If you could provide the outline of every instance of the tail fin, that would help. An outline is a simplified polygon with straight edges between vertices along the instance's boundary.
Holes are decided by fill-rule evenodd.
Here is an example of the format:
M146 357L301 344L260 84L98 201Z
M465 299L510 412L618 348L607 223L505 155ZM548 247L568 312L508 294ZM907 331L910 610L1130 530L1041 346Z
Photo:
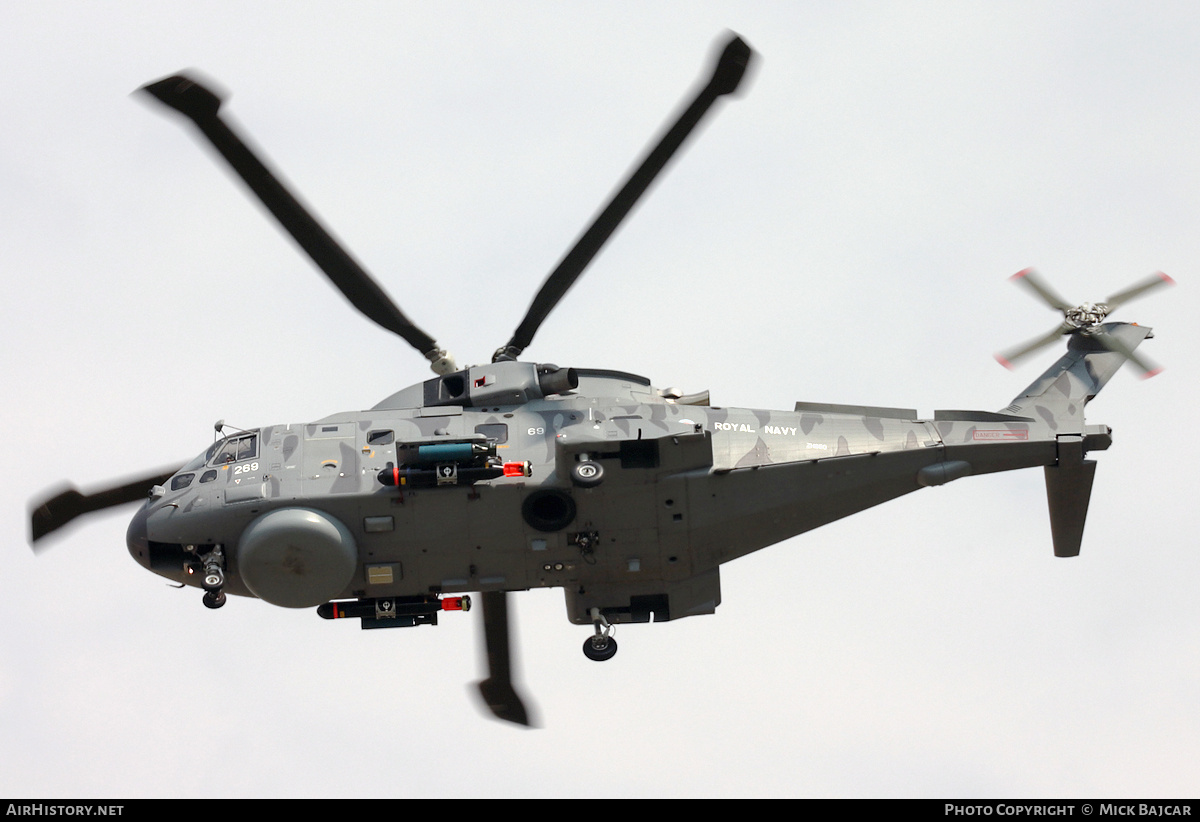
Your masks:
M1107 323L1088 333L1076 333L1071 336L1067 353L1003 409L1004 413L1030 417L1044 422L1059 434L1083 434L1083 406L1097 395L1108 381L1129 358L1127 354L1104 345L1096 336L1105 335L1114 338L1125 351L1131 352L1145 339L1153 335L1148 327L1122 323Z
M1057 463L1044 467L1054 552L1057 557L1078 557L1095 473L1096 462L1084 458L1087 448L1106 448L1109 441L1104 426L1096 426L1089 432L1084 425L1084 405L1095 397L1141 342L1152 335L1150 328L1122 323L1108 323L1089 333L1076 333L1071 336L1067 353L1005 408L1003 412L1040 420L1054 431L1057 442ZM1116 339L1112 348L1096 338L1100 333Z

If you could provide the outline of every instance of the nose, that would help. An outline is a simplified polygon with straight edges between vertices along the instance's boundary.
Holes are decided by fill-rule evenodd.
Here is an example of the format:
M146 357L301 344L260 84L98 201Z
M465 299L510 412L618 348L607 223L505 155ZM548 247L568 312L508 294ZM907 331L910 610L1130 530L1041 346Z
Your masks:
M148 569L150 568L150 556L147 523L150 504L146 504L136 513L127 530L127 546L130 553L137 562Z

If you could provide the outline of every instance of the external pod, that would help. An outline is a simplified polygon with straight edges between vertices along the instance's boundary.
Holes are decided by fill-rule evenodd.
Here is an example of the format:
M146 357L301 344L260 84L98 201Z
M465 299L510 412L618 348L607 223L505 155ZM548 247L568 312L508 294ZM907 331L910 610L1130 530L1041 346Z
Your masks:
M299 507L281 509L261 515L247 527L239 542L238 561L241 577L252 593L264 601L283 607L300 608L316 606L342 595L354 576L357 563L357 548L351 533L340 521L321 511Z

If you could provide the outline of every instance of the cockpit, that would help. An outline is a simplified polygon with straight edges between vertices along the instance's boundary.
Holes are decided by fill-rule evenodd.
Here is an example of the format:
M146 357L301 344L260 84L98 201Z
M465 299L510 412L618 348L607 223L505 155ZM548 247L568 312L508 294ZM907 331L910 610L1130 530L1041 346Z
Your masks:
M219 466L256 458L258 454L259 442L259 434L257 430L249 432L243 432L236 435L226 437L213 443L206 451L192 460L180 470L185 472L194 471L206 465Z
M258 441L259 437L257 431L227 438L226 440L215 443L206 453L206 463L212 465L220 465L252 459L258 456Z

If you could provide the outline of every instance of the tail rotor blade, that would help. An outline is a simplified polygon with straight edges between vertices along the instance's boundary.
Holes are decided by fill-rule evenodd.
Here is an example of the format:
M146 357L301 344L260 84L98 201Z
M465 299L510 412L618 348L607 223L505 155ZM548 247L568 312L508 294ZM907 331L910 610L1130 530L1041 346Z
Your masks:
M153 486L163 484L180 469L174 468L134 479L123 484L84 494L71 485L51 497L30 505L30 539L35 551L40 550L39 541L81 515L145 499Z
M1015 283L1025 288L1052 308L1065 312L1074 307L1058 294L1031 268L1027 268L1013 275L1010 279Z
M1175 281L1167 275L1161 272L1157 272L1112 295L1105 301L1111 314L1119 306L1132 300L1155 288L1168 285L1174 285Z
M360 312L379 325L404 339L434 363L435 372L443 373L455 370L453 363L439 365L438 360L447 358L435 341L408 319L368 273L334 238L218 114L222 99L193 78L177 74L144 86L143 91L189 118L244 182L329 279Z
M1154 364L1116 337L1105 333L1096 333L1092 337L1106 348L1122 355L1137 368L1141 371L1142 379L1148 379L1162 372L1163 368Z
M1041 349L1056 342L1061 336L1073 330L1073 326L1068 323L1064 322L1046 334L1033 339L1019 346L994 355L997 361L1007 368L1011 369L1021 360Z
M628 179L590 226L547 278L510 341L494 355L493 360L516 359L531 342L538 328L614 232L657 176L663 170L719 97L735 92L754 53L740 37L734 36L725 47L707 84Z
M527 727L531 725L529 713L515 689L513 681L507 596L506 592L483 592L481 595L485 646L489 677L478 684L479 690L488 708L497 718Z

